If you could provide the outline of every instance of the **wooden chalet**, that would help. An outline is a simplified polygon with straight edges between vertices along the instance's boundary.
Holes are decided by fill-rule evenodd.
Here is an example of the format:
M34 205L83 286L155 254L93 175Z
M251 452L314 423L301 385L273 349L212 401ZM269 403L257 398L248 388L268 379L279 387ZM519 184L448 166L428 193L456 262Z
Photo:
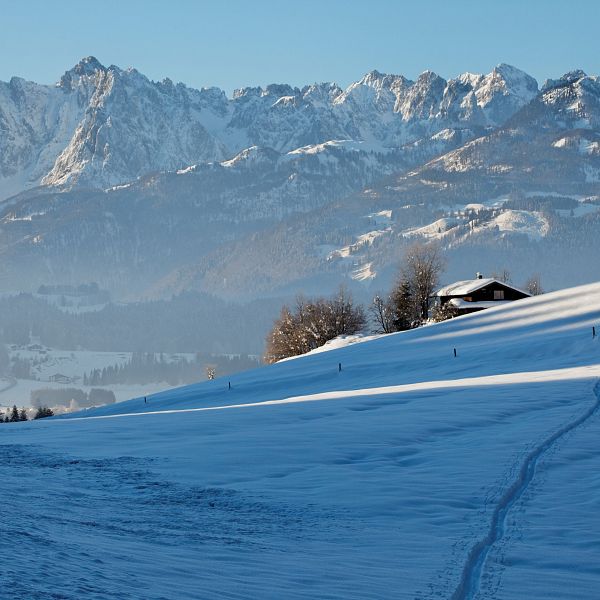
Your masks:
M457 315L468 314L531 296L531 294L509 284L493 278L485 278L478 273L476 279L456 282L437 291L435 296L441 307L448 305L453 308Z

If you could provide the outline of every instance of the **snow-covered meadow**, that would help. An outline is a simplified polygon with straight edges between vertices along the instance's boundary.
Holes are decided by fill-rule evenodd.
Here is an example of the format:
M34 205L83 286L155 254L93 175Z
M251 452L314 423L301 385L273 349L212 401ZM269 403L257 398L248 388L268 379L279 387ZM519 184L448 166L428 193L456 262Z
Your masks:
M597 560L600 523L600 477L599 414L600 340L592 337L592 326L600 335L600 283L524 300L414 331L331 345L331 349L230 377L212 381L93 410L68 417L2 426L0 442L1 495L6 518L0 523L0 552L11 559L3 564L3 588L13 598L175 599L186 598L596 598L600 582Z

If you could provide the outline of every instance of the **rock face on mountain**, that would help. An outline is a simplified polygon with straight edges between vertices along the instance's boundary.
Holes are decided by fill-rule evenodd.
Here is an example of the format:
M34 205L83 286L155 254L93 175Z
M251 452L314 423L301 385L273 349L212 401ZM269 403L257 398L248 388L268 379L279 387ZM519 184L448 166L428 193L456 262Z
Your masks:
M537 94L537 81L513 67L502 64L486 76L467 74L449 82L431 72L425 72L414 82L400 76L371 72L345 90L332 83L310 85L300 89L285 85L239 89L229 98L215 87L196 90L170 81L152 82L136 70L105 67L90 56L65 73L56 87L39 85L14 78L8 84L0 83L0 126L4 134L0 140L0 199L39 184L102 189L125 183L152 172L175 170L197 163L225 160L254 145L284 152L333 140L351 140L375 143L385 148L395 148L452 129L480 130L499 126Z
M59 87L41 86L13 76L9 83L0 83L0 200L38 184L42 179L52 169L57 157L69 143L86 110L89 90L84 90L85 82L81 84L80 93L67 94Z
M91 91L83 118L78 124L68 144L57 158L51 170L40 182L46 185L60 185L75 183L88 187L105 187L126 182L155 170L172 170L195 161L223 158L226 152L222 145L202 127L199 117L203 98L201 93L181 85L175 86L168 80L154 84L134 69L123 71L116 67L105 68L91 57L63 76L59 85L64 88L67 97L81 89Z

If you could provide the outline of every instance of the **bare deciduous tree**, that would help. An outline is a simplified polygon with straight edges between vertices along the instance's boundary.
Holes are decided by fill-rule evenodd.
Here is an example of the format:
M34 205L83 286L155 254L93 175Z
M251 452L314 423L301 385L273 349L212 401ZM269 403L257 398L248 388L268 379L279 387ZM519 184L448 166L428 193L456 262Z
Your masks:
M415 305L415 316L423 321L428 318L429 300L439 283L439 276L445 266L439 245L432 244L415 243L408 248L406 253L401 271L403 279L409 283Z
M297 299L294 313L285 305L267 338L267 345L265 355L265 361L271 363L292 356L302 354L321 346L328 341L340 335L356 333L364 328L366 321L362 306L354 304L351 296L345 288L341 287L333 298L325 299L308 300L300 295Z
M491 275L491 277L499 281L507 284L511 284L512 280L511 275L508 269L504 268L497 271L494 271Z
M369 312L374 325L372 332L378 334L387 334L396 331L395 322L395 312L393 302L391 298L383 298L380 294L376 294L372 302L369 307Z
M287 357L302 353L301 349L302 345L300 332L301 328L300 322L301 318L297 311L294 316L288 306L283 306L280 314L267 338L267 344L265 358L266 362L272 363Z
M527 281L525 285L525 290L533 296L540 295L544 293L541 283L541 278L539 274L533 274Z

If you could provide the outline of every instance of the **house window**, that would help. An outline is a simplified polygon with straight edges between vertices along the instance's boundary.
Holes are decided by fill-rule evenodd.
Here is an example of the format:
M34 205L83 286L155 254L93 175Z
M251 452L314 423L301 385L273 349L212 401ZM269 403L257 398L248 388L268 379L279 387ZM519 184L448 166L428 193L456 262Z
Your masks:
M494 290L494 300L504 300L504 290Z

